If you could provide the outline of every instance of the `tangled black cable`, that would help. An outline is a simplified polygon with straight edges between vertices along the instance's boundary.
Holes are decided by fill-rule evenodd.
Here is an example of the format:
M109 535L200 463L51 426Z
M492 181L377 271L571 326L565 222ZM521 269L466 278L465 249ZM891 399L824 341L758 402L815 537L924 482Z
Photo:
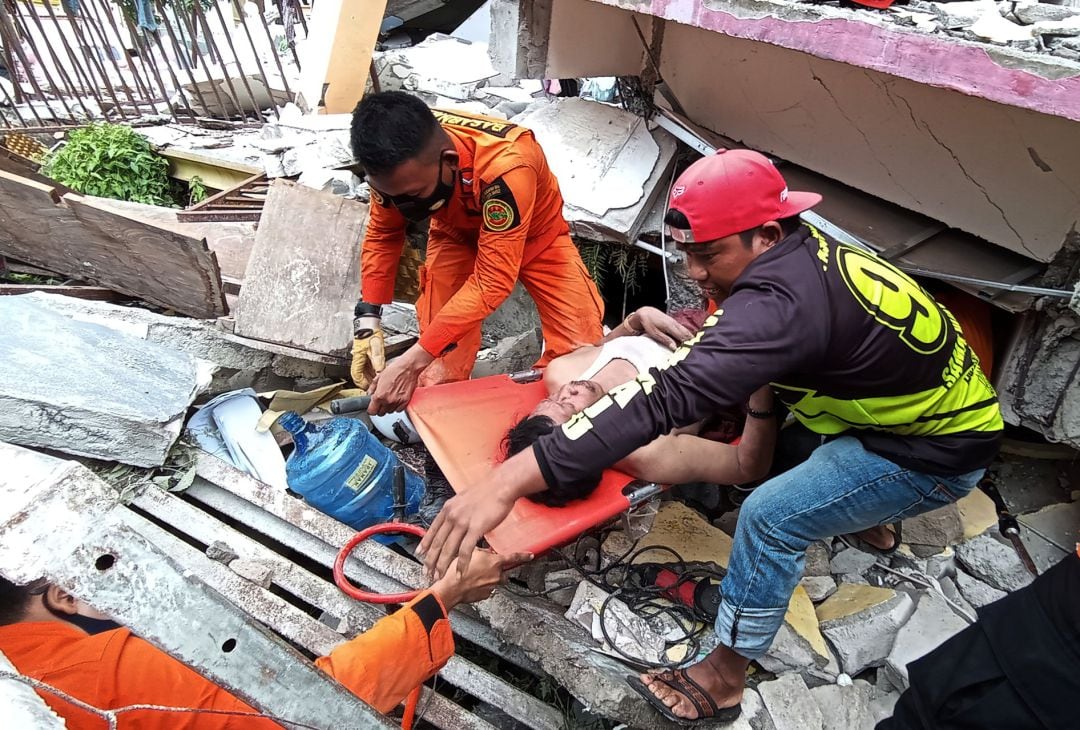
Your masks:
M713 618L694 607L686 605L670 598L683 584L705 580L722 580L724 572L698 564L689 565L678 552L667 546L646 546L638 549L638 539L621 555L604 566L601 551L597 551L597 566L587 567L577 558L576 553L582 539L580 536L573 546L573 556L562 550L553 551L588 581L608 594L598 610L600 628L605 641L618 655L635 664L652 668L674 669L685 665L695 659L701 647L700 638L712 628ZM605 616L611 601L619 598L635 614L647 620L665 615L683 631L683 637L665 641L665 651L676 645L687 643L687 650L684 660L653 662L627 653L618 647L608 632ZM664 552L674 557L675 561L662 564L662 568L677 575L673 584L666 586L645 583L644 569L654 564L634 563L640 556L649 552ZM569 586L559 585L542 591L526 592L507 586L514 594L526 596L544 596Z

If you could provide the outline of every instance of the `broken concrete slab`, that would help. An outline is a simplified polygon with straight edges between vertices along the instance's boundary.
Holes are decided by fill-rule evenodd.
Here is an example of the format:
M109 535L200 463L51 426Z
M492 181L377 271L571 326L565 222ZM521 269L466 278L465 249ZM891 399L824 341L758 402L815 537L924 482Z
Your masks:
M938 583L944 596L954 605L950 607L962 618L966 617L972 619L976 617L976 613L975 609L964 597L960 592L954 579L948 577L938 578Z
M189 405L210 384L210 368L188 355L97 324L74 321L41 305L35 298L46 295L0 297L0 321L5 336L0 341L0 440L138 466L161 466L179 435Z
M879 722L887 718L892 717L895 706L900 697L900 692L889 692L891 693L882 694L871 699L869 705L869 717L867 722L862 726L861 730L874 730Z
M655 632L647 621L633 612L623 601L612 597L601 588L588 581L581 581L578 586L565 616L570 622L581 626L608 651L615 651L608 642L608 636L622 654L638 658L646 663L653 664L665 659L665 638Z
M1033 578L1021 561L1012 545L1004 543L996 538L996 530L978 536L955 547L959 563L972 575L1000 590L1011 592L1030 584Z
M1063 5L1057 5L1044 2L1024 2L1014 4L1010 2L1010 12L1023 23L1030 24L1046 21L1060 21L1080 15L1080 8Z
M964 527L960 516L958 507L954 503L933 511L921 514L903 521L903 541L914 546L930 546L940 549L955 544L963 539Z
M725 730L777 730L769 714L759 693L754 689L747 687L744 691L741 703L741 715Z
M908 686L908 664L924 656L947 640L967 627L968 623L959 617L940 595L930 591L922 596L911 617L898 633L893 647L886 660L883 670L891 683L900 691L906 690Z
M1005 597L1008 594L970 575L962 570L957 570L955 578L956 586L962 597L972 606L977 609Z
M761 683L757 688L773 722L776 730L822 730L824 726L824 719L816 701L800 675L796 674L788 674L771 681Z
M806 591L811 600L816 603L823 601L834 593L837 588L837 583L831 576L809 576L801 579L800 584Z
M852 677L870 666L880 666L891 651L896 634L912 614L915 605L908 595L890 589L846 583L839 586L838 591L816 609L822 632L836 651L843 671Z
M1075 546L1080 542L1080 501L1053 505L1042 509L1033 514L1019 516L1022 537L1040 574L1058 563L1074 550Z
M578 98L564 98L535 103L510 121L531 128L544 150L551 168L558 179L565 203L564 213L575 238L631 244L635 241L657 198L666 192L667 177L674 160L676 145L674 138L662 129L650 130L646 121L622 109Z
M90 322L182 352L217 366L206 392L214 394L245 387L262 391L291 386L293 378L318 378L329 377L335 380L348 372L345 361L335 364L298 351L285 355L285 349L234 335L219 328L214 322L183 317L166 316L144 309L76 299L63 296L37 293L26 296L51 311L81 322Z
M208 558L226 565L239 557L237 553L227 544L221 541L215 541L206 548L205 553Z
M869 705L872 695L872 686L864 680L857 680L844 686L836 685L826 685L810 689L810 693L817 705L823 718L822 730L859 730L869 716Z
M510 374L528 370L539 360L542 350L542 341L539 330L534 329L505 338L493 347L482 350L478 353L471 376L473 379L498 374Z
M852 548L847 548L834 555L830 563L830 572L834 575L860 575L876 564L878 560L877 556Z
M401 90L430 95L439 95L462 101L472 98L479 88L498 75L488 56L486 43L476 43L436 33L431 35L415 46L376 53L373 60L382 90Z

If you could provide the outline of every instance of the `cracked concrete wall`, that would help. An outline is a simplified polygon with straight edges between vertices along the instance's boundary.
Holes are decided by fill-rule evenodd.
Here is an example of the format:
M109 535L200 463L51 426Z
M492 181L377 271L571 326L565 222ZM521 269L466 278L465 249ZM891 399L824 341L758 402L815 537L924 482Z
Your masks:
M762 43L733 38L679 24L667 24L661 71L694 121L751 146L776 155L1040 261L1050 261L1080 217L1080 123L1011 107Z
M661 61L663 75L695 123L986 239L1005 248L1043 262L1050 261L1080 217L1080 123L978 98L761 42L737 38L675 22L667 22ZM548 0L551 4L544 75L548 77L636 73L628 56L640 52L640 42L630 19L637 17L647 38L653 18L588 0ZM538 44L535 27L522 33L523 42Z

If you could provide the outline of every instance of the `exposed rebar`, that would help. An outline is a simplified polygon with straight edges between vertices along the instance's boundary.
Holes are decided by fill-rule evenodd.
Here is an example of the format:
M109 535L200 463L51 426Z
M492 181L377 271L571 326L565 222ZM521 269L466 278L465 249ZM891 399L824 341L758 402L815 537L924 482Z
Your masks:
M48 69L48 64L44 63L40 63L44 75L47 82L71 119L76 120L76 116L66 101L62 92L58 89L59 85L56 83ZM28 13L37 27L45 46L52 55L52 49L36 11L30 0L24 0ZM37 55L37 44L33 43L31 37L31 47ZM30 38L29 27L24 30L28 38ZM14 8L18 9L17 4Z
M227 42L236 62L236 66L242 83L251 101L256 117L260 123L265 123L259 104L252 91L250 85L247 75L244 71L234 43L232 39L232 34L229 30L219 3L215 2L213 5L222 28ZM228 74L224 64L221 65L224 71L227 79ZM269 97L270 90L268 86L267 91ZM256 62L258 66L258 60L256 57ZM237 102L239 107L239 98Z
M216 84L210 75L210 67L203 58L203 66L206 71L207 79L216 100L224 116L228 117L228 110L224 103L220 92ZM193 58L199 58L198 47L198 43L196 29L186 15L183 15L183 20L192 38L193 48ZM205 114L210 115L210 107L203 101ZM180 18L181 14L174 11L174 17Z
M85 103L83 95L72 81L56 48L49 42L45 28L33 5L32 0L23 0L32 17L40 35L45 41L45 45L55 64L57 72L64 84L68 92L78 103L82 108L88 121L93 117ZM54 28L58 34L62 35L62 31L58 26Z
M92 81L90 73L83 67L76 57L61 26L60 19L55 13L50 2L46 2L44 5L56 28L62 44L69 59L76 76L79 77L79 83L83 85L83 93L89 93L97 101L100 114L104 115L104 100L100 94L97 84ZM74 24L74 19L69 15L64 15L70 26Z

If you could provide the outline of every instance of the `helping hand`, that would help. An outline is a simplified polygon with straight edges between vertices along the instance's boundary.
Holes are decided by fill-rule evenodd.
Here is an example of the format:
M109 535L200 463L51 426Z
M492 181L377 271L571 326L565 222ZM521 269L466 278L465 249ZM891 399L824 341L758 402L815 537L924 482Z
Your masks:
M404 410L408 404L416 387L421 372L434 359L416 344L404 354L389 363L382 372L375 377L369 390L371 400L368 410L369 415L377 416Z
M486 533L500 524L510 512L515 501L496 490L485 489L476 484L473 488L448 500L425 535L418 548L417 555L423 557L425 562L425 572L430 576L441 579L446 573L453 563L461 575L466 575L477 543Z
M366 390L370 387L374 380L386 367L384 334L380 328L374 328L365 337L358 337L353 340L350 374L353 381L357 388Z
M447 610L460 603L471 603L489 598L493 593L496 586L505 582L505 571L533 559L533 555L526 553L515 553L505 556L499 555L487 550L475 549L467 569L463 572L456 569L456 562L452 564L447 574L434 583L431 588L439 597Z
M669 349L673 350L681 343L691 338L694 333L667 314L653 307L642 307L629 317L631 327L642 332L649 337Z

